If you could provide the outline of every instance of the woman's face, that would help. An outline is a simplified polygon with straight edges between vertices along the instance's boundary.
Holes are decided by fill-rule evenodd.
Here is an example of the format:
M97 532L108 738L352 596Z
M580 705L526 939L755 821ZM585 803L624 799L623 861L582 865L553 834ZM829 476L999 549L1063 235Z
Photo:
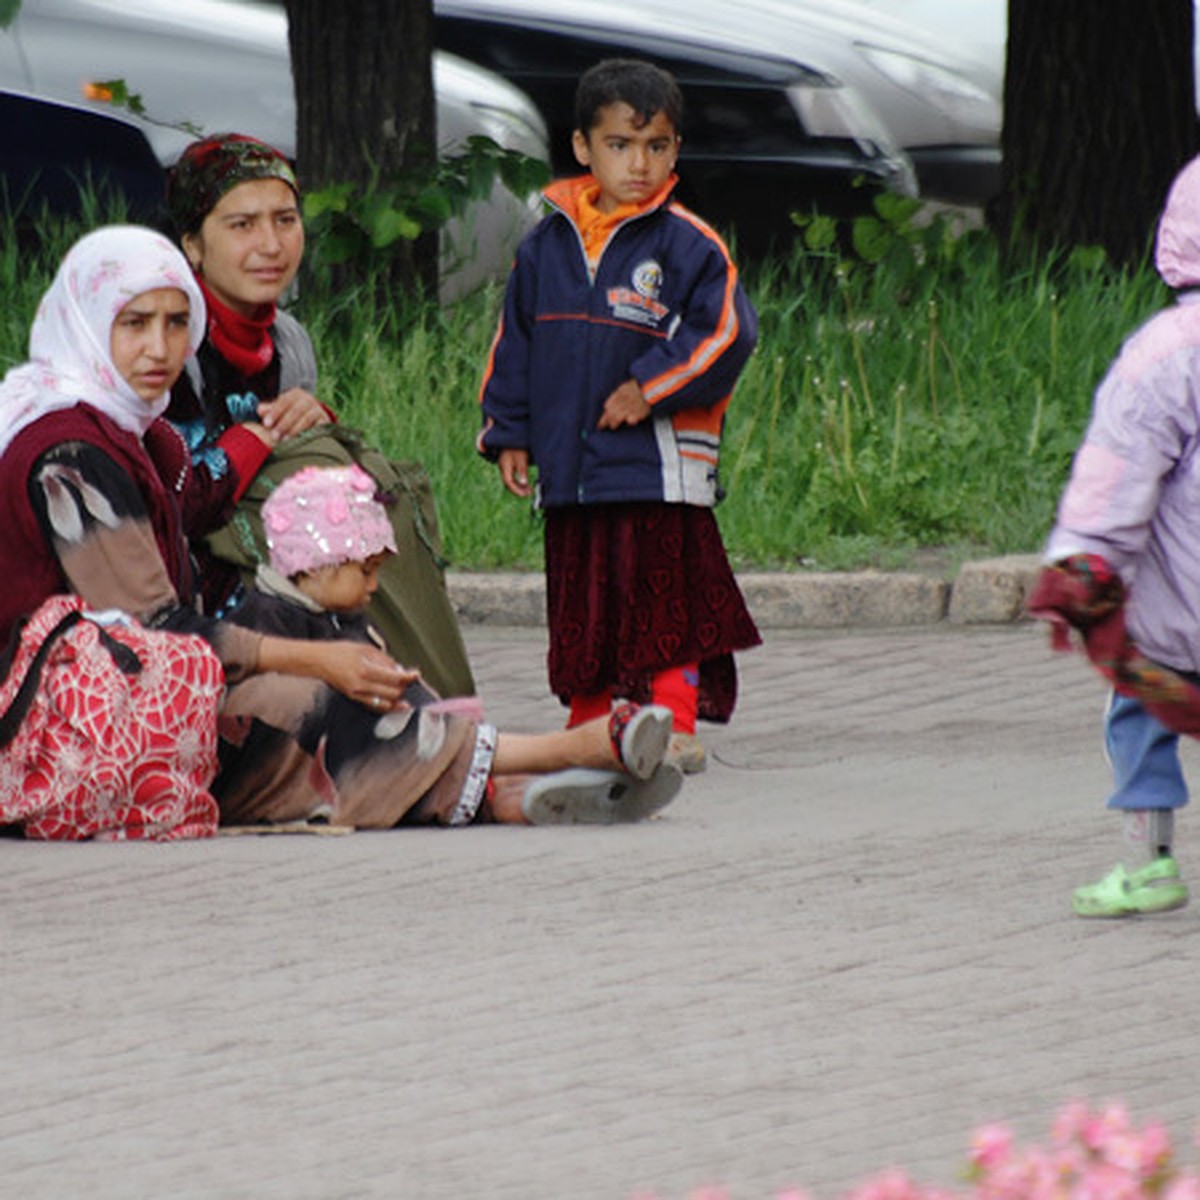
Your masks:
M187 294L176 288L158 288L139 294L122 308L112 323L110 338L110 353L114 366L139 397L152 404L167 392L182 372L190 347L189 328L190 306Z
M206 217L198 233L183 235L182 246L191 264L217 299L242 316L253 317L264 306L275 302L296 276L304 249L304 232L296 195L288 184L275 178L243 182L229 189Z

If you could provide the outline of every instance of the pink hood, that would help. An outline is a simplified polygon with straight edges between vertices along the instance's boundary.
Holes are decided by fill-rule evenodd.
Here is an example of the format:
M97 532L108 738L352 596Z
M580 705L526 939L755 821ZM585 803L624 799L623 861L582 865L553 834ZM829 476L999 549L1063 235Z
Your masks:
M1156 243L1156 267L1163 280L1174 289L1200 286L1200 156L1189 162L1178 174L1170 189L1158 227Z

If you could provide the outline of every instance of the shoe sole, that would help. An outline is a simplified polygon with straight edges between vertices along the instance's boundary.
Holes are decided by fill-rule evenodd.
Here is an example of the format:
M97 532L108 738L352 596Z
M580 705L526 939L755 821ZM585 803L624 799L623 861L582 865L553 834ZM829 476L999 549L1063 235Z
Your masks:
M1087 901L1073 900L1073 909L1076 915L1087 918L1119 918L1140 915L1151 915L1181 909L1189 903L1189 895L1186 888L1180 891L1170 888L1162 888L1163 896L1128 904L1119 908L1107 907L1090 907Z
M640 780L649 780L662 762L667 752L673 725L673 716L669 709L656 706L648 706L639 710L628 723L621 740L621 760L627 771Z
M522 810L527 820L536 825L563 825L580 824L603 825L634 823L645 819L667 806L678 793L682 785L682 775L677 769L663 764L645 781L621 772L576 768L540 777L529 784L522 801Z

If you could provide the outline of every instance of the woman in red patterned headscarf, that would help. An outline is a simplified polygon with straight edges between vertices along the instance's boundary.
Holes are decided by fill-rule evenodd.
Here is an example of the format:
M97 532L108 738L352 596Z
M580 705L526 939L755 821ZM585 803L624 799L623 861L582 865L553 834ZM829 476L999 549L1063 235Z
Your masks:
M194 547L208 607L219 612L266 557L258 509L273 485L303 466L361 464L397 499L391 509L400 554L385 570L371 616L397 658L414 665L445 695L467 695L475 690L465 648L446 588L432 492L425 471L416 463L394 464L372 450L362 434L339 426L333 410L317 398L317 368L311 340L302 325L278 306L297 274L305 246L297 181L289 161L273 147L241 134L221 134L191 144L168 173L168 207L180 241L208 304L207 336L174 391L168 416L187 437L198 474L218 478L232 468L248 481L234 521L226 529ZM276 442L270 461L263 467L257 446L240 427L247 420L261 421Z

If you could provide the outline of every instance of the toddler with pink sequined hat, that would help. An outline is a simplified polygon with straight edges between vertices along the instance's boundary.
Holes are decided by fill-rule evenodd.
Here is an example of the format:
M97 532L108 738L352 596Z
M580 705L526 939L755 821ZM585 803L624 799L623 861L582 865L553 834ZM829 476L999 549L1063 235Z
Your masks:
M254 586L230 617L234 622L267 633L299 639L369 640L383 646L365 611L377 584L378 567L397 550L386 508L389 499L360 467L304 467L279 484L263 504L262 515L270 562L259 567ZM681 787L681 772L664 762L671 726L670 709L623 702L608 716L576 729L525 740L535 748L515 773L495 766L493 774L513 776L502 785L488 775L485 786L494 819L538 824L623 822L644 819L670 802ZM415 728L418 759L446 736L442 720L456 718L475 722L486 742L500 735L483 721L483 708L476 696L441 698L417 678L371 727L369 741L387 741ZM582 738L590 743L589 761L606 765L575 765L579 757L562 756L557 739Z
M378 571L387 556L397 551L393 528L375 481L358 465L339 467L307 467L286 478L270 495L261 509L269 554L269 566L260 572L260 587L265 581L271 590L280 590L284 579L315 605L328 612L354 614L364 611L378 584Z

